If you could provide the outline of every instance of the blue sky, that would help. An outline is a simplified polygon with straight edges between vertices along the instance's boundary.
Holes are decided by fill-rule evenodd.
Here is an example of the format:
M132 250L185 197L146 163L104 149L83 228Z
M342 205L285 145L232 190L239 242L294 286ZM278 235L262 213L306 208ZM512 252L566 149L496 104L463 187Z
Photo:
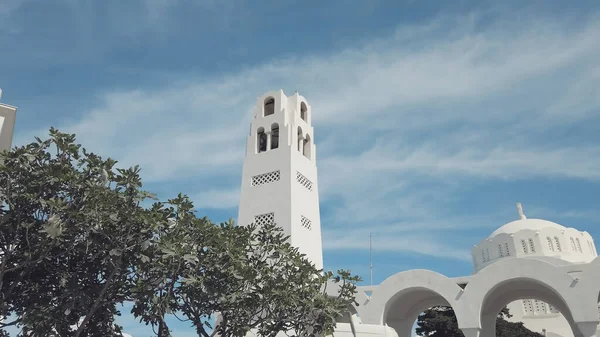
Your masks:
M0 86L4 91L2 102L19 107L14 142L19 146L47 133L50 125L75 134L87 149L119 160L123 166L141 164L147 188L166 198L182 192L192 197L200 214L219 222L236 216L245 138L256 96L281 88L289 95L297 89L312 104L318 160L325 265L327 269L348 268L368 281L368 235L373 232L375 284L400 270L428 268L454 277L471 273L470 247L503 224L518 218L515 202L521 202L528 217L545 219L587 231L599 238L600 136L600 4L596 1L578 1L576 6L562 1L499 2L461 1L318 1L140 0L134 1L0 0ZM134 337L149 335L146 328L125 315L120 321ZM175 336L192 336L191 328L174 321Z

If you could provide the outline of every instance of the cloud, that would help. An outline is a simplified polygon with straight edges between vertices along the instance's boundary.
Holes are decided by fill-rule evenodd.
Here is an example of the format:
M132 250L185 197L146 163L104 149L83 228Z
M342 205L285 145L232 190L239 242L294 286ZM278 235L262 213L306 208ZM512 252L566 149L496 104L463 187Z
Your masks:
M445 208L461 189L461 180L505 179L512 180L539 177L573 178L596 181L600 178L600 146L588 137L568 145L552 142L558 129L583 127L600 118L599 87L600 20L593 17L575 23L572 19L551 17L521 21L502 19L487 21L475 12L461 17L439 17L423 25L401 26L390 35L358 44L330 54L308 54L272 60L235 73L204 78L186 77L159 87L104 93L99 96L101 104L83 114L80 119L59 125L61 130L76 133L83 144L96 152L109 154L125 165L141 164L145 181L156 184L180 182L199 177L206 180L239 179L252 107L256 97L268 90L283 88L290 94L297 88L308 99L313 108L322 203L329 209L323 220L330 228L363 226L377 218L386 227L412 223L430 226L391 233L378 247L384 250L404 250L465 260L466 252L448 244L431 239L423 228L437 228L443 231L483 226L476 216L457 219ZM239 186L217 189L210 187L192 196L199 208L235 208ZM325 245L330 249L359 246L353 230L340 237L334 237ZM33 134L47 133L37 130L18 139L16 144L31 140ZM154 0L155 11L167 10ZM491 219L484 226L492 226Z
M240 198L240 189L227 190L229 189L211 189L195 195L190 196L190 198L194 203L194 205L199 206L203 208L220 209L230 209L235 208L238 206Z
M9 15L20 8L26 1L27 0L3 0L2 4L0 7L0 16L7 16Z
M385 234L387 235L375 239L373 245L373 249L382 252L391 252L395 253L402 252L414 254L421 254L441 258L468 261L471 259L469 250L452 245L448 245L425 235L392 235ZM369 250L368 235L361 235L351 230L350 233L325 233L324 250L339 250L346 251Z

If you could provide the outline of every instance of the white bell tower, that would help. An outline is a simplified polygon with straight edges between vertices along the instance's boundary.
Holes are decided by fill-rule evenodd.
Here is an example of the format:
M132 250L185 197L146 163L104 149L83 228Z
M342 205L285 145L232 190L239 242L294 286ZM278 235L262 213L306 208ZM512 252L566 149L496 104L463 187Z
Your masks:
M316 147L314 143L311 108L305 99L296 92L293 96L287 96L280 90L267 93L257 99L246 148L246 152L243 168L238 224L243 226L254 222L258 225L274 222L290 237L291 243L309 258L319 270L323 268L321 233L316 161Z

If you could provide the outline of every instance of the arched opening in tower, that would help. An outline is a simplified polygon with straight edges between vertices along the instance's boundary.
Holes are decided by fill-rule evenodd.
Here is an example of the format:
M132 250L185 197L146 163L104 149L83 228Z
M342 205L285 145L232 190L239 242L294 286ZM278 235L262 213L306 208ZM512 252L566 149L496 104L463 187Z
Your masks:
M298 147L298 151L302 153L303 149L303 132L301 128L302 127L298 127L298 133L297 131L298 139L297 137Z
M275 100L273 97L269 97L265 99L264 104L264 116L266 116L273 115L275 110Z
M300 113L301 119L302 119L307 122L307 107L305 103L303 102L301 102L300 109Z
M271 149L277 149L279 145L279 127L277 123L275 123L271 125Z
M311 159L311 149L312 145L311 142L311 138L308 134L304 140L303 147L303 153L307 158Z
M257 132L257 152L259 153L263 152L267 150L267 135L264 130L263 128L259 128Z

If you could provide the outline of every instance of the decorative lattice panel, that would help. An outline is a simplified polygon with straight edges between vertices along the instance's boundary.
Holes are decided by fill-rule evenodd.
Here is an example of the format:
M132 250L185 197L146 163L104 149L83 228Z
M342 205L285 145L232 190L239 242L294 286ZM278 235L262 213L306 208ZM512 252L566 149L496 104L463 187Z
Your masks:
M546 313L546 306L544 302L537 300L533 300L534 302L535 309L535 313L539 314L543 314Z
M524 314L527 315L532 315L534 312L533 304L531 299L524 299L523 301L522 299L524 310Z
M280 180L280 171L278 170L276 171L270 172L258 175L252 177L252 186L257 186L274 182Z
M312 224L311 220L302 215L301 218L301 225L309 230L313 229L312 228Z
M529 244L530 248L530 252L533 253L535 253L535 247L534 243L532 239L528 239Z
M272 212L270 213L268 213L255 216L255 218L254 223L258 226L267 225L265 224L270 224L274 223L274 213Z
M553 243L550 237L546 237L547 241L548 248L550 251L554 251L554 248Z
M307 178L299 172L297 172L296 178L299 183L306 188L311 191L312 191L313 187L313 183Z

